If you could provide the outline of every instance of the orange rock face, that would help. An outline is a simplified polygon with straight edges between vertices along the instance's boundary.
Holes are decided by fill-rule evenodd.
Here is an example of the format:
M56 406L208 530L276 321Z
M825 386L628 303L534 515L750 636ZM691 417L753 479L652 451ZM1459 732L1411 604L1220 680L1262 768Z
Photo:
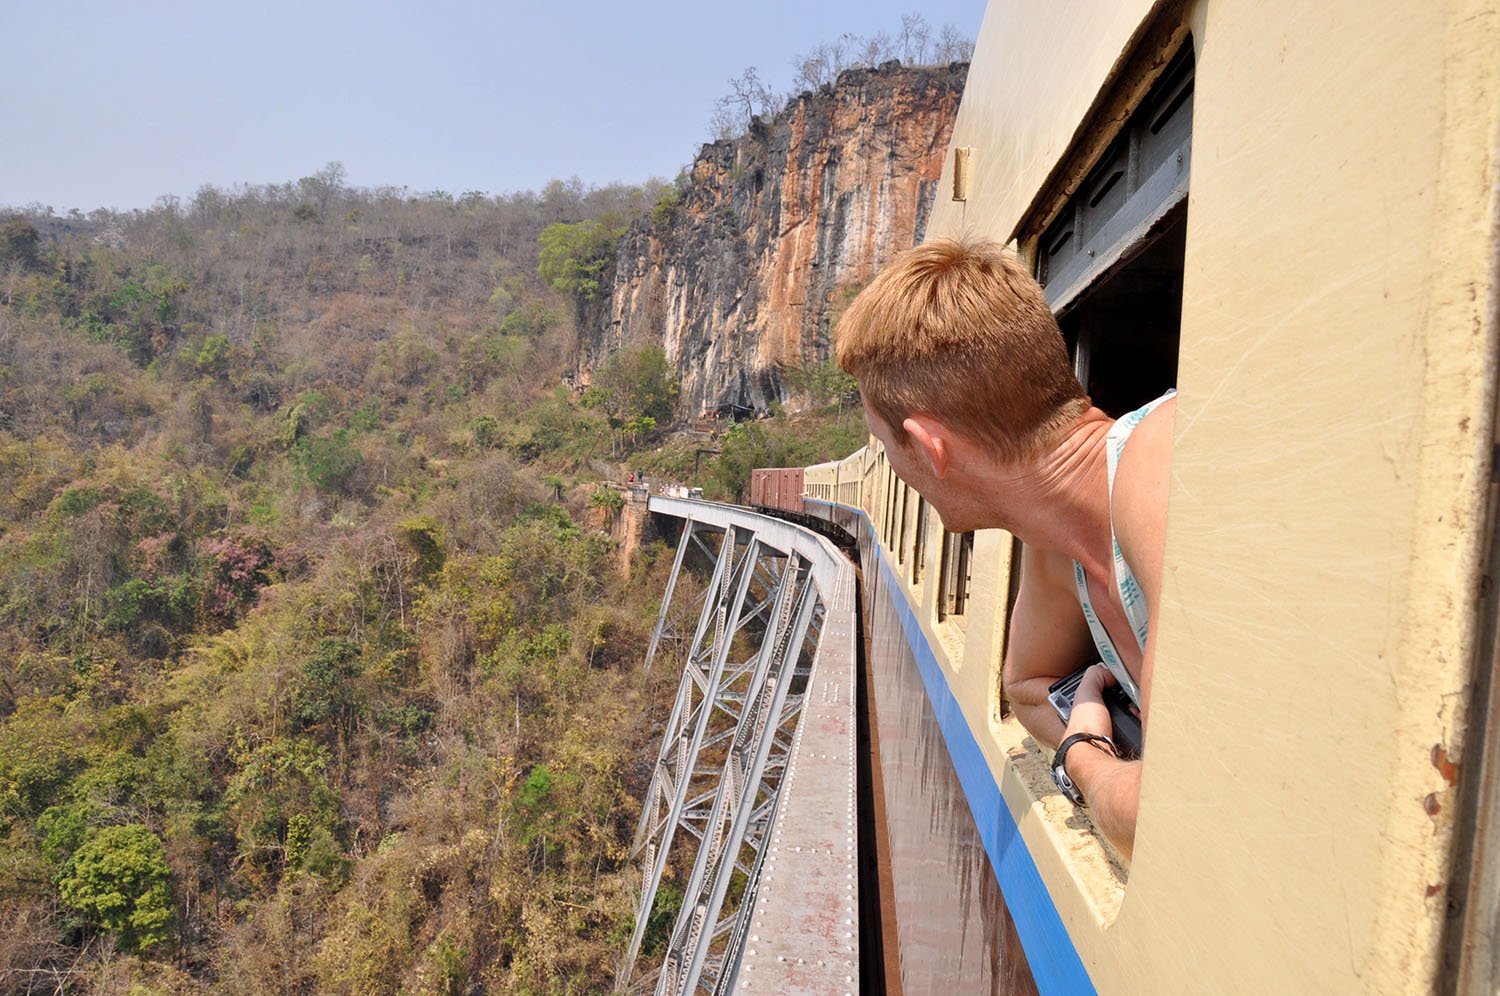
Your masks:
M587 382L593 366L622 345L658 341L681 374L681 414L694 415L707 406L729 403L761 408L773 401L796 403L789 371L826 360L830 352L830 316L896 252L919 242L936 189L968 66L908 68L890 64L880 69L846 71L835 86L798 97L772 121L755 120L748 135L702 147L677 204L639 219L626 235L615 263L611 295L582 331L575 363L580 381Z

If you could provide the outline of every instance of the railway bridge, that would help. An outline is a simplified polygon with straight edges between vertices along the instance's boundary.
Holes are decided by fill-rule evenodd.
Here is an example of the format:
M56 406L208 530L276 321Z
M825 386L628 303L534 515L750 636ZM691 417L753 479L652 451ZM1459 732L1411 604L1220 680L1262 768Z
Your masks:
M683 498L651 496L650 509L665 531L678 533L674 564L648 651L648 667L665 640L680 641L684 668L636 833L635 850L644 872L636 925L619 979L629 992L860 992L856 698L857 616L854 566L828 538L808 529L746 509ZM708 575L693 633L673 632L669 624L682 572L695 568ZM650 951L645 947L659 898L666 888L681 892L680 912Z
M653 494L648 508L660 534L676 538L676 555L648 652L648 665L669 640L684 666L634 841L643 876L635 929L618 978L626 992L877 993L920 990L939 979L963 992L1093 992L1052 903L1036 888L1035 870L993 782L978 775L977 748L913 616L893 566L860 508L802 496L799 484L783 519L737 506ZM706 580L694 614L674 605L687 573ZM1014 921L1001 893L1007 886L1027 900ZM1025 951L1045 952L1032 975Z

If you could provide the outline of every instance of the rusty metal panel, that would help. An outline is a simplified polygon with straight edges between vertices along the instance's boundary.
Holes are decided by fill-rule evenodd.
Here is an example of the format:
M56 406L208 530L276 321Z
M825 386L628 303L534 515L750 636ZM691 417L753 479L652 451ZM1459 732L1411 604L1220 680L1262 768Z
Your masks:
M751 473L750 503L755 506L766 506L768 502L767 485L770 472L762 469L754 469Z

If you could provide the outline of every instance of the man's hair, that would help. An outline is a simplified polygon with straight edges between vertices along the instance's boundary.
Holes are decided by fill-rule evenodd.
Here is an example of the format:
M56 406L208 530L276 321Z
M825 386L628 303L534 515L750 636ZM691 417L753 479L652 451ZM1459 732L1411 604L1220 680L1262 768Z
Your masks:
M990 242L939 240L903 252L858 295L837 325L836 357L841 367L857 379L865 402L887 423L898 443L907 439L902 424L911 413L927 413L978 441L990 443L1007 460L1031 458L1052 444L1057 433L1087 411L1090 402L1072 371L1060 330L1040 287L1015 255Z

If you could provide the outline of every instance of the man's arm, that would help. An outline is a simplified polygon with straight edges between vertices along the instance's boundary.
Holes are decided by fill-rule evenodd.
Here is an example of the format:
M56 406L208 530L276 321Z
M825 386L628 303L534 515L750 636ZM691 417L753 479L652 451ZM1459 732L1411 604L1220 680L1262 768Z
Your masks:
M1031 734L1052 749L1068 734L1083 732L1111 736L1113 727L1102 699L1102 688L1115 681L1104 666L1091 667L1077 689L1066 729L1047 699L1047 686L1098 653L1079 603L1071 563L1055 554L1027 549L1023 553L1021 585L1011 619L1011 631L1004 668L1004 686L1015 715ZM1140 778L1140 762L1124 762L1089 744L1078 744L1067 754L1067 772L1082 792L1098 829L1128 857L1132 849Z
M1142 761L1122 761L1093 744L1079 743L1071 748L1066 757L1066 771L1085 799L1096 827L1128 858L1132 852L1138 808ZM1112 736L1112 724L1103 697L1103 690L1117 683L1107 667L1099 663L1086 672L1075 694L1066 734L1085 733Z
M1078 600L1071 562L1056 554L1023 547L1019 590L1012 614L1003 671L1003 687L1016 717L1033 736L1052 749L1062 740L1064 726L1047 699L1048 686L1097 654Z
M1134 430L1118 465L1114 487L1112 516L1115 535L1145 597L1150 624L1139 679L1143 735L1148 726L1162 574L1175 406L1175 397L1160 405ZM1067 771L1089 804L1096 826L1128 857L1132 853L1139 803L1142 762L1124 762L1081 744L1068 752ZM1105 667L1095 667L1086 674L1076 694L1066 733L1085 732L1109 735L1112 727L1101 693L1115 681Z

